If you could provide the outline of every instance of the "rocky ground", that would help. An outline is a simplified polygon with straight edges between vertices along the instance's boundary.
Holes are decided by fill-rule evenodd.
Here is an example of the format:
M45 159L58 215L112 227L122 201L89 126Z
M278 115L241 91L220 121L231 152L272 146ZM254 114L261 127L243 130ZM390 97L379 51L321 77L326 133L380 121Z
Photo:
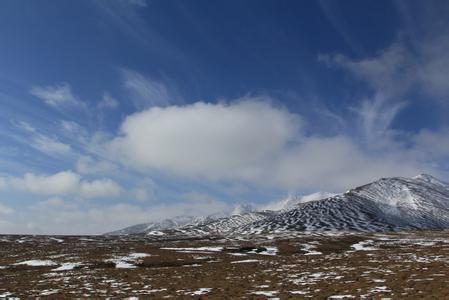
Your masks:
M41 297L56 298L91 297L95 298L110 297L123 299L128 297L189 299L194 298L210 299L237 298L262 299L307 299L379 299L383 298L402 299L449 299L449 231L428 231L379 234L343 234L262 236L234 238L211 237L207 238L184 238L170 239L165 237L49 236L0 236L0 297Z

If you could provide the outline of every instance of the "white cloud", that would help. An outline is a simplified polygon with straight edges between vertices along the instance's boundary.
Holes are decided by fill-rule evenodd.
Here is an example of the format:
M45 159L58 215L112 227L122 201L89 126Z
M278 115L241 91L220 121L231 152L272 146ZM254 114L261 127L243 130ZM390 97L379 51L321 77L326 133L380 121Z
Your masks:
M63 155L68 154L71 150L71 146L68 144L63 143L41 134L37 134L33 139L31 145L38 150L44 153L51 155Z
M421 44L419 50L422 56L421 63L415 72L417 78L422 84L426 91L431 95L433 95L447 102L449 95L449 75L447 71L449 68L449 34L445 34Z
M151 200L151 195L149 193L147 189L141 188L134 188L132 192L135 198L140 201L148 201L150 198Z
M60 123L61 127L64 132L72 134L78 132L82 130L81 126L77 123L73 121L65 120L61 120Z
M64 208L71 209L76 207L73 203L65 201L65 200L59 197L52 197L48 199L43 201L38 202L36 205L37 208L42 208L46 209L51 208Z
M82 103L72 92L71 86L67 83L58 84L47 86L33 86L29 92L36 97L41 99L47 104L54 107L57 107L69 104L74 105L83 105Z
M89 182L85 181L80 182L80 195L89 198L108 197L120 195L121 189L117 183L110 179L100 179Z
M204 215L204 216L229 210L228 204L220 201L209 198L210 199L196 199L195 201L187 200L180 202L166 204L162 203L146 206L134 205L123 203L101 206L93 206L85 208L73 206L62 200L53 200L26 208L22 208L20 214L11 214L0 220L0 232L5 233L23 233L33 234L37 233L54 234L101 234L110 231L116 230L128 226L151 221L158 221L168 218L185 215Z
M8 185L6 180L4 179L6 178L0 177L0 190L5 189L7 186Z
M0 204L0 215L9 215L14 213L15 212L14 209L1 203Z
M105 92L103 95L102 100L98 103L98 107L101 108L105 108L114 109L118 107L119 105L119 104L118 100L111 96L109 93Z
M381 177L398 176L413 176L426 170L435 170L414 157L405 157L407 151L401 148L395 151L372 153L363 150L350 138L343 136L337 136L329 138L311 137L304 140L304 142L293 148L288 150L276 164L272 171L265 176L264 181L273 183L277 186L286 187L291 189L306 188L337 192L376 180Z
M116 171L117 167L114 163L102 160L97 160L89 156L82 156L77 160L76 167L76 171L81 174L104 174L114 172Z
M443 158L443 162L448 161L449 155L449 128L443 128L437 131L431 131L427 129L423 129L417 134L413 136L413 143L415 146L413 149L415 155L420 157L421 159L426 160L435 164Z
M401 44L395 43L389 47L379 52L375 57L365 58L358 60L353 60L343 55L339 54L333 56L325 55L320 55L318 60L326 63L331 66L337 66L350 72L357 78L365 81L369 84L376 90L382 90L384 94L389 94L403 91L410 86L411 75L409 68L413 61L409 52Z
M135 71L123 69L122 72L124 79L124 85L131 93L131 100L136 108L140 110L153 106L165 106L169 104L170 100L175 100L173 99L177 97L169 91L165 84L154 80L139 73Z
M2 178L3 185L3 189L11 189L41 195L74 195L87 198L108 197L115 197L120 195L122 189L118 184L110 179L102 179L90 181L82 180L81 176L71 171L64 171L49 175L36 175L32 173L27 173L22 177L10 177Z
M355 131L359 131L361 140L364 142L362 154L368 157L374 157L378 160L388 155L388 160L380 161L380 165L399 165L399 170L403 169L402 162L410 169L425 170L436 173L441 172L448 168L442 163L448 156L444 154L447 149L448 134L446 129L442 128L438 131L424 130L417 134L398 131L392 126L396 117L402 112L403 108L423 97L437 105L449 100L449 77L446 71L449 66L449 32L445 29L425 34L425 37L408 44L400 39L371 57L367 57L360 59L352 59L340 54L332 56L321 55L318 60L326 63L330 66L336 66L369 85L372 93L353 108L358 122L354 122ZM372 153L376 151L380 151L376 156Z
M30 137L26 139L21 138L19 139L21 142L25 142L34 148L46 154L51 155L68 155L71 151L71 145L63 143L55 139L45 135L39 132L38 130L28 123L23 121L20 121L15 125L19 128L27 132ZM64 130L68 130L72 128L77 123L67 121L63 121L61 124Z
M375 56L359 59L352 59L340 54L332 56L326 55L320 55L318 60L332 66L336 66L347 71L354 76L370 85L373 89L375 93L381 94L389 98L389 101L401 101L401 97L405 96L409 91L420 89L430 100L434 99L447 102L449 95L449 76L446 71L449 67L449 33L447 29L438 35L416 41L412 45L408 45L400 40L391 44L390 46L380 51Z
M137 183L135 189L134 187L131 191L132 196L137 200L143 202L148 201L152 201L156 200L155 192L156 186L155 182L150 178L144 178L144 179Z
M403 108L407 106L408 102L392 102L388 97L381 93L377 93L371 98L369 98L362 100L358 107L354 107L353 111L357 113L358 121L360 122L360 126L356 126L362 130L362 138L368 143L375 147L380 146L384 146L384 142L383 139L388 138L391 132L390 127L393 121Z
M154 108L128 116L121 126L121 134L110 143L110 148L117 159L139 170L156 169L173 175L217 181L236 182L244 182L267 187L283 188L291 190L316 189L338 192L382 177L393 176L413 176L422 172L441 174L439 167L423 158L417 142L411 139L407 146L390 138L394 133L387 129L402 104L384 107L382 102L360 107L358 113L363 116L366 130L374 132L372 139L373 145L369 143L361 145L354 139L343 133L328 137L316 135L306 135L301 131L304 125L301 117L260 99L247 99L229 104L209 104L201 102L191 105Z
M273 160L286 145L294 139L301 126L300 118L281 108L277 108L266 102L259 102L247 100L229 104L209 104L200 102L185 106L173 106L165 108L153 108L127 117L121 127L121 135L111 142L111 146L116 155L135 167L154 168L180 175L206 178L211 179L234 178L249 178L254 177L254 172L259 172L261 162Z

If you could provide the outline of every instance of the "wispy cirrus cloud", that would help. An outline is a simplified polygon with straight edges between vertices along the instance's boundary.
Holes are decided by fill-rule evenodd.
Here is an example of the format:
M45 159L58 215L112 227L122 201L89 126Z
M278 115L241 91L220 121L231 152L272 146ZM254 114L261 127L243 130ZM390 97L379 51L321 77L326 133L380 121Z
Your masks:
M429 33L419 39L416 39L411 43L399 38L386 48L379 51L375 55L356 59L341 54L331 55L320 55L318 60L330 67L335 67L344 71L354 79L367 85L368 91L363 99L358 99L352 109L359 123L356 128L361 128L360 136L364 139L367 144L382 145L393 144L393 140L400 142L391 126L404 109L417 101L427 101L431 105L442 105L443 110L447 105L449 97L449 77L446 71L449 66L449 32L446 28L434 33Z
M30 91L32 95L44 101L48 105L54 107L58 107L70 105L82 106L86 105L73 94L71 86L67 83L63 83L59 84L44 86L33 86Z
M20 140L21 142L26 143L37 150L48 155L67 155L71 154L72 148L70 144L63 143L55 138L50 137L42 133L37 129L25 121L21 121L16 124L16 126L24 131L30 136L27 138L20 137L16 135L16 139ZM69 126L69 123L65 124L65 125Z
M126 69L122 69L121 71L123 78L123 85L130 93L130 99L138 110L142 110L149 107L156 106L165 106L175 101L177 97L164 83L152 79L136 71Z
M102 97L101 101L97 104L98 108L102 108L115 109L119 106L119 102L116 98L112 97L109 93L105 92Z
M40 135L38 135L34 137L31 145L38 150L46 154L51 155L66 155L70 153L72 149L71 145L64 143L61 142L44 135L38 134Z
M430 101L434 100L447 102L449 98L449 76L446 71L449 65L449 32L446 28L438 31L438 34L433 33L411 43L407 43L402 39L398 39L384 49L381 49L376 55L359 59L352 59L347 56L341 54L333 55L319 55L318 60L327 64L330 66L334 66L346 71L357 79L368 84L375 93L382 94L394 101L400 101L402 96L406 96L413 92L420 92L427 96Z

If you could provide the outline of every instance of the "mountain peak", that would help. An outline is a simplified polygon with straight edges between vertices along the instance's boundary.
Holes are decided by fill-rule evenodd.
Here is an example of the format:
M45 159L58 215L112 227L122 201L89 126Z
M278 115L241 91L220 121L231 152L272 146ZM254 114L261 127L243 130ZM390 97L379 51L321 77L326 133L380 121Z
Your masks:
M443 181L442 181L435 177L431 175L427 174L420 174L417 176L413 177L413 179L437 185L447 187L449 188L449 184Z
M437 179L431 175L423 173L420 174L412 178L414 179L426 181L439 180Z
M274 201L265 205L262 209L265 210L270 210L275 211L286 210L294 208L299 204L323 199L334 196L336 194L327 192L320 191L314 193L302 196L296 195L289 195L285 198L280 200Z

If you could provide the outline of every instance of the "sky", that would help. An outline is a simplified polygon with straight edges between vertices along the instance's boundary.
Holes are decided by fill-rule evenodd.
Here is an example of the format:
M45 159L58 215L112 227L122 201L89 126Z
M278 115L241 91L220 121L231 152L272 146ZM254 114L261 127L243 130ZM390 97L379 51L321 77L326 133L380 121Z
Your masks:
M237 204L251 204L258 208L291 195L305 195L319 191L338 193L382 177L399 176L411 177L425 172L449 181L449 3L445 1L385 1L381 0L287 1L266 0L228 1L139 0L41 1L6 0L0 2L0 233L59 234L98 234L135 224L183 215L206 215L232 211Z

